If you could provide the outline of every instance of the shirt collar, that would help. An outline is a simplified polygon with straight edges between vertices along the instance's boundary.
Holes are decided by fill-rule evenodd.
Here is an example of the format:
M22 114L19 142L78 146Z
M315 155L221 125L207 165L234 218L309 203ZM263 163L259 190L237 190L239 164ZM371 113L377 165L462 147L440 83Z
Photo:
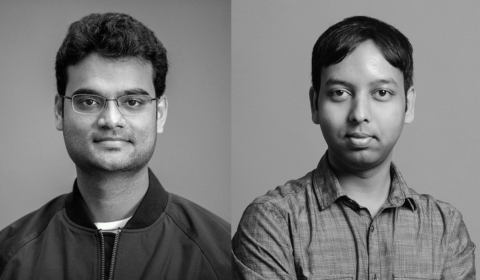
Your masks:
M149 187L139 206L132 217L125 226L124 229L131 229L144 228L154 223L161 214L163 213L168 201L168 193L162 186L156 177L150 169L148 169L149 181ZM70 219L70 220L79 225L89 228L96 229L95 224L90 220L87 207L78 188L76 180L75 180L72 192L67 197L65 203L65 207L67 215Z
M337 200L342 197L346 197L346 194L339 183L328 160L328 149L321 159L316 169L313 173L313 187L317 195L317 199L321 210L327 208ZM409 208L414 212L416 208L416 205L411 193L406 183L398 169L392 161L390 169L391 181L390 193L387 199L387 203L389 207L396 207L405 206Z
M396 207L405 206L409 208L413 211L417 210L416 209L416 203L402 175L394 163L392 161L390 168L391 179L392 177L390 192L389 196L387 200L391 207Z

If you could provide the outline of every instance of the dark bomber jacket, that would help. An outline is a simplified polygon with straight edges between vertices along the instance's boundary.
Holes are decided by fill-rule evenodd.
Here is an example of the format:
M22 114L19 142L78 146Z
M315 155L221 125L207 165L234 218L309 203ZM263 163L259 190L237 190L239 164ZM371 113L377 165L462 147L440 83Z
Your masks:
M111 268L113 279L230 279L230 225L222 219L205 209L179 196L166 192L152 172L149 170L149 187L138 209L119 234ZM39 209L18 220L0 232L0 279L104 279L102 271L105 265L104 247L102 235L89 218L86 206L75 182L72 193L57 197Z

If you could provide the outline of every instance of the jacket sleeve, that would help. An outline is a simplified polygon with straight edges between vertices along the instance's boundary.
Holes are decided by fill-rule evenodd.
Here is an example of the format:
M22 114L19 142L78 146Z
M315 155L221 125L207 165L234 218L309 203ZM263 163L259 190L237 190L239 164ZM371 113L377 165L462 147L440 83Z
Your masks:
M245 211L239 224L238 229L232 241L232 272L235 279L297 279L295 269L292 245L289 237L290 233L288 218L285 213L282 214L277 207L269 202L251 204Z
M449 229L447 233L448 238L447 251L447 257L442 275L442 279L475 279L475 268L474 255L475 245L470 238L466 227L462 219L460 212L456 210L453 215Z

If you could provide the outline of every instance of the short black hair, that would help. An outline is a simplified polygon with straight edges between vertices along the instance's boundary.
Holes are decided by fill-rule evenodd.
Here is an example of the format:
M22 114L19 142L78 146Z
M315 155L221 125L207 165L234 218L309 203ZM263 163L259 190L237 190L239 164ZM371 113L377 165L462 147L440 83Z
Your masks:
M101 14L95 13L86 16L71 24L64 40L56 55L55 68L57 84L57 91L59 95L65 95L66 86L68 81L67 67L76 64L88 55L92 53L98 53L100 56L111 59L118 59L132 57L136 57L151 62L153 69L153 82L157 99L162 96L165 90L165 81L168 68L168 63L165 48L152 31L140 22L128 15L120 13L107 13Z
M315 91L319 92L321 83L320 78L322 68L339 63L361 43L368 40L372 40L389 63L403 72L404 82L405 94L413 84L413 48L406 36L392 26L384 22L370 17L362 16L354 16L337 23L326 30L319 38L314 46L312 54L312 85Z

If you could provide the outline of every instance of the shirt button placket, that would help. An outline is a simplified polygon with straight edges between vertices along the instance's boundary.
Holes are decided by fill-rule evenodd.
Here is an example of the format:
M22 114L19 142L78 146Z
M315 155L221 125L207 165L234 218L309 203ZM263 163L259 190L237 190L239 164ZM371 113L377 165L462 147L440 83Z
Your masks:
M380 267L379 251L378 244L377 236L377 232L375 232L375 226L374 226L376 219L374 219L370 225L369 230L370 231L369 236L369 261L368 265L370 273L370 278L368 279L378 280L378 278L377 273Z

